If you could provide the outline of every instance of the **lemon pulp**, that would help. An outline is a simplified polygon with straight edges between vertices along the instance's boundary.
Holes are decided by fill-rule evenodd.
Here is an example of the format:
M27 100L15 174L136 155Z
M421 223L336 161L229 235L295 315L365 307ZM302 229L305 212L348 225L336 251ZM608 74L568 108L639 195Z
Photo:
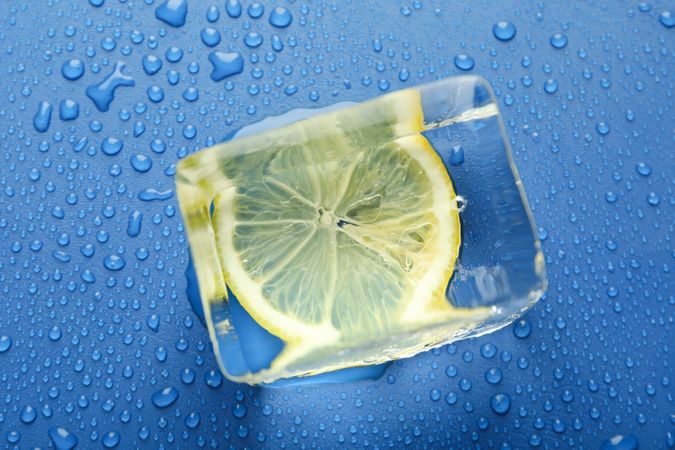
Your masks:
M445 298L445 289L452 274L460 243L460 223L455 193L447 171L429 142L420 134L423 115L418 91L407 90L388 96L388 103L369 103L350 109L351 115L338 112L292 125L263 150L244 152L221 164L223 173L232 179L213 201L213 220L217 249L226 283L250 315L263 327L286 342L286 348L272 366L285 365L315 349L358 345L381 337L471 313L453 308Z

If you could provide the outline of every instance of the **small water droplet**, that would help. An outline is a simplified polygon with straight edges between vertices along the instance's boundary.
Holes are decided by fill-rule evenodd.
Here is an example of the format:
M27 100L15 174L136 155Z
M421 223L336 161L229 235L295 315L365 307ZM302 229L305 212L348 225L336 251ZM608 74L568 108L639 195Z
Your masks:
M225 4L227 14L232 18L237 18L241 16L242 12L242 6L239 0L227 0Z
M26 424L29 424L35 421L37 417L37 412L32 406L28 405L23 409L21 413L20 418L21 421Z
M152 394L151 400L154 406L158 408L166 408L170 406L178 399L179 395L178 390L172 387L167 387L163 389L158 391L157 391Z
M281 7L275 7L270 14L269 23L274 26L278 28L283 28L287 27L291 24L292 20L292 16L290 12L287 8Z
M104 257L103 262L105 268L112 271L118 271L124 268L126 262L120 255L111 254Z
M172 198L174 194L174 191L170 189L163 191L159 191L153 188L149 188L138 193L138 198L143 201L166 200Z
M650 192L648 195L647 199L648 203L652 206L657 206L659 205L661 200L659 195L658 194L654 192Z
M119 444L120 440L120 436L117 432L111 431L110 431L103 436L102 441L101 440L102 444L105 448L113 448L117 446Z
M651 175L652 170L651 166L643 162L640 162L636 164L636 169L639 174L646 177L647 176Z
M201 39L204 44L209 47L213 47L219 44L221 40L221 36L219 31L212 27L207 27L202 30L200 34Z
M142 63L143 68L146 74L151 76L161 70L163 64L161 59L154 55L150 54L146 54L143 58Z
M456 67L461 70L466 71L472 70L475 64L474 58L468 55L464 54L459 54L454 57L453 61Z
M497 394L492 397L490 401L490 405L492 409L496 414L501 415L505 415L509 410L511 405L511 401L510 397L506 394Z
M566 35L562 33L557 33L550 37L550 43L553 47L557 49L561 49L567 46L568 42L568 39Z
M34 116L33 120L33 124L36 131L41 132L46 132L50 126L52 111L53 109L51 103L46 101L42 101L38 104L38 108Z
M254 19L260 18L264 13L264 5L258 2L254 2L249 5L247 12L249 16L250 17Z
M64 78L73 81L78 79L82 77L84 73L85 69L83 61L77 58L73 58L65 62L64 63L61 68L61 72Z
M503 20L496 23L493 27L493 34L498 40L503 41L509 41L515 37L517 30L514 24L508 21Z
M124 144L123 141L113 137L108 137L103 140L101 144L101 149L105 154L109 156L113 156L119 153L122 149Z
M520 319L514 323L513 330L514 335L519 338L522 339L528 338L531 332L532 327L529 321L525 319Z
M11 348L12 344L12 338L6 335L2 335L1 337L0 335L0 353L4 353L8 351Z

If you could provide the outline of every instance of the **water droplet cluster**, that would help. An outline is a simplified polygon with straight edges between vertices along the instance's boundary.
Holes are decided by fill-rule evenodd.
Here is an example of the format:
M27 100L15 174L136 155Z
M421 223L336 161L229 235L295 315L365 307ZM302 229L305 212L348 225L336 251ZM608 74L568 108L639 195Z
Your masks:
M0 147L0 442L11 448L240 448L247 447L492 448L675 448L673 412L673 217L675 181L673 173L674 11L657 2L606 6L598 2L492 3L489 10L469 3L429 1L315 2L302 1L90 0L86 2L8 2L0 26L1 69ZM536 219L549 270L550 291L530 313L504 330L391 364L380 379L347 384L292 386L270 390L232 384L223 378L212 355L208 335L186 299L188 248L173 189L176 162L201 148L221 142L243 125L295 108L361 100L442 77L468 73L480 74L491 82L503 114L514 157ZM454 142L448 163L461 170L475 149L470 142Z

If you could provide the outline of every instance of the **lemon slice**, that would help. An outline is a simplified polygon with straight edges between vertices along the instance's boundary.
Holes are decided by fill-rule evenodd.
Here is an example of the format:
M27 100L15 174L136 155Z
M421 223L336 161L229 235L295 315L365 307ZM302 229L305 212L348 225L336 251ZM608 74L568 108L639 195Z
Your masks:
M368 104L354 109L349 117L339 112L292 125L293 139L278 136L279 141L260 151L240 154L221 169L231 179L213 200L213 220L217 249L226 283L250 315L268 331L286 341L286 361L320 347L355 345L386 335L448 319L459 313L444 297L460 245L460 224L457 204L451 180L437 153L421 134L422 114L419 92L410 90L391 95L388 104Z

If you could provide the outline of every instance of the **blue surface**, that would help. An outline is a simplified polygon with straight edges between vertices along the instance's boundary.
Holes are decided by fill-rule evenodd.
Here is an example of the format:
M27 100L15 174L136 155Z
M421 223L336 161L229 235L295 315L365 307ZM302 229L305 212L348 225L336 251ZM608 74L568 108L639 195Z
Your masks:
M671 2L502 2L362 1L253 3L188 1L185 24L181 26L181 1L171 0L157 13L163 2L110 0L21 2L0 2L0 147L0 448L69 447L76 438L79 448L311 447L592 448L671 448L675 446L673 356L675 156L674 112L675 5ZM389 91L461 72L464 68L487 78L496 90L547 259L550 286L548 294L522 321L497 333L392 364L379 381L266 389L230 384L217 372L206 332L186 301L187 245L173 194L173 165L178 158L219 141L238 127L293 108L325 106L338 101L359 101ZM291 24L282 10L269 22L276 5L291 12Z

